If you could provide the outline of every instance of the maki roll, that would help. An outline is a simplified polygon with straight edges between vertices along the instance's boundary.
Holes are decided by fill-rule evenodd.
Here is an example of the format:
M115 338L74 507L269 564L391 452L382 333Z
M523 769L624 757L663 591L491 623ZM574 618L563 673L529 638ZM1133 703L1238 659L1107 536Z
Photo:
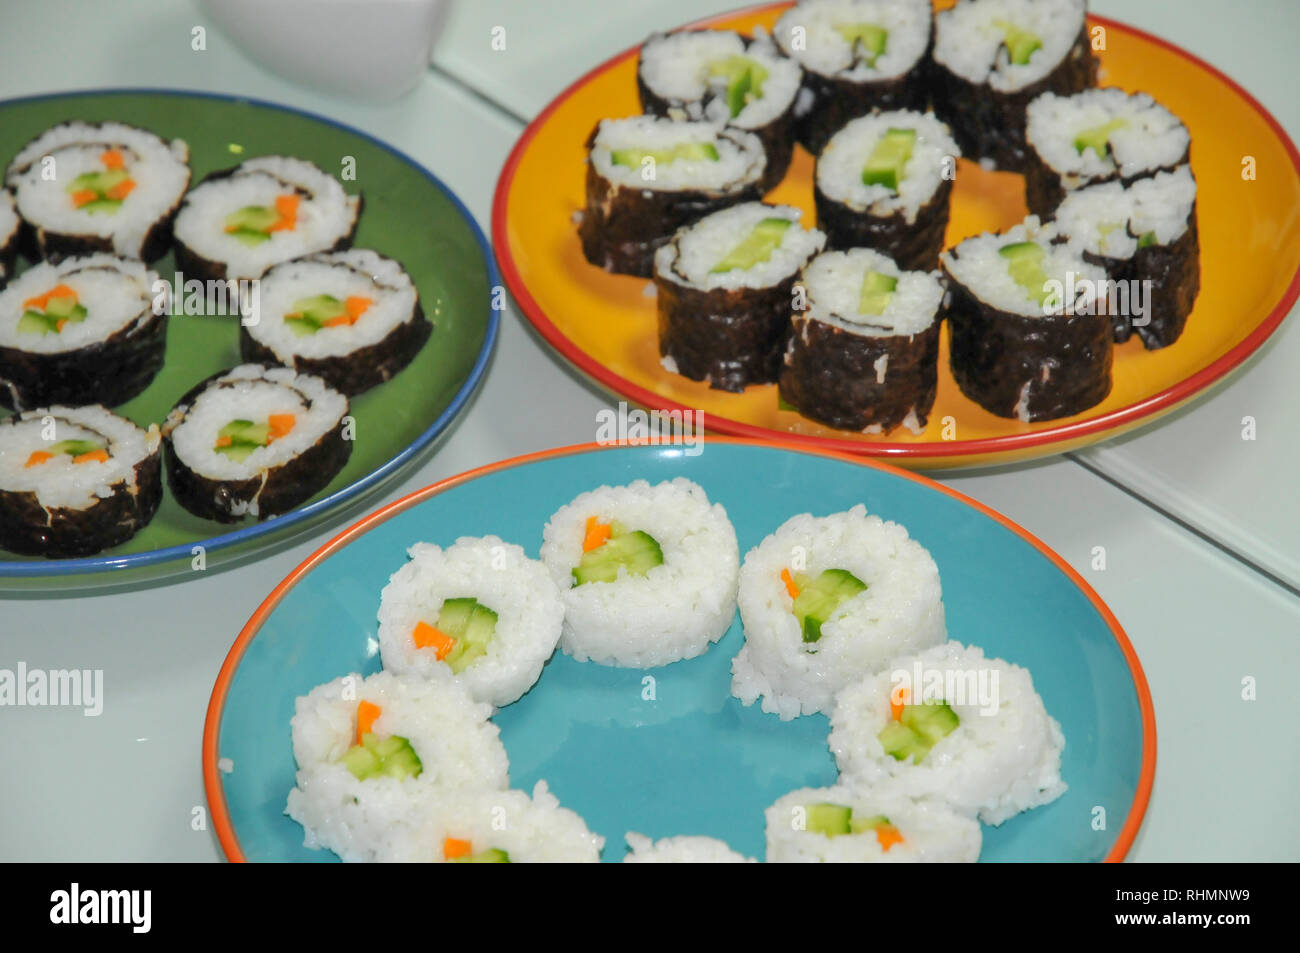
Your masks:
M1163 171L1171 171L1189 161L1190 135L1181 120L1146 93L1129 93L1117 88L1104 88L1061 97L1048 92L1032 101L1027 110L1026 140L1030 148L1025 168L1027 206L1031 213L1047 219L1069 191L1112 180L1128 184Z
M789 324L793 288L800 269L824 247L825 235L799 227L799 209L753 202L716 212L681 230L656 252L654 274L660 352L664 368L722 390L740 392L749 384L774 382L777 378L781 350Z
M943 254L942 263L949 287L945 314L950 322L950 365L955 380L964 395L995 415L1027 422L1071 416L1097 404L1110 393L1113 355L1113 333L1104 298L1098 299L1095 293L1105 279L1105 271L1058 241L1053 226L1041 227L1033 216L1004 234L985 234L969 238Z
M890 256L904 270L927 271L937 267L949 216L949 203L959 149L945 125L929 114L901 111L875 114L852 121L833 136L817 159L814 195L818 224L826 233L830 249L871 248Z
M680 122L665 118L643 116L600 121L590 139L586 184L586 207L578 229L587 261L611 272L651 277L655 251L669 240L678 228L722 208L760 198L767 160L762 142L755 134L734 128L720 128L711 122Z
M354 396L386 381L411 363L434 329L422 311L414 285L400 264L369 250L355 249L309 256L272 267L260 281L259 317L253 323L240 322L240 353L246 362L284 365L320 377L345 395Z
M218 374L198 384L176 403L163 425L169 486L179 503L195 515L222 522L235 522L248 515L263 520L291 510L325 487L343 467L351 453L352 441L344 432L348 400L317 377L296 373L288 368L246 364Z
M18 210L27 226L27 240L31 256L48 259L102 252L153 262L170 248L172 223L191 178L188 145L180 139L167 141L146 130L115 122L100 123L68 122L53 127L24 146L6 168L5 185L15 192Z
M838 785L829 788L795 790L779 798L766 812L767 863L976 863L983 842L979 822L957 813L937 798L913 799L900 794Z
M476 700L503 707L523 696L535 683L560 639L564 608L560 593L542 563L529 559L520 547L489 536L481 538L462 537L445 550L433 544L417 543L409 549L410 561L393 575L382 593L379 614L379 646L384 668L397 674L414 674L427 677L437 672L454 672Z
M0 188L0 287L1 289L13 273L13 267L19 250L21 221L17 213L13 195L6 189Z
M141 262L102 253L36 265L11 282L0 295L0 405L16 410L58 403L77 406L87 404L120 405L143 391L163 366L168 316L157 289L167 287Z
M409 843L428 815L429 798L465 789L503 793L508 784L508 760L496 726L489 719L492 707L474 702L461 684L449 677L423 679L379 672L366 678L353 673L322 685L297 698L291 725L294 757L298 768L295 787L289 792L286 813L305 829L304 847L327 848L346 861L375 861Z
M928 97L925 75L927 56L932 44L933 11L929 0L805 0L785 12L774 27L774 37L783 52L803 67L803 88L796 110L799 141L814 155L819 154L832 135L852 120L875 111L926 108Z
M362 203L361 197L348 195L337 180L307 160L281 156L263 156L245 161L237 167L212 173L186 195L175 221L176 261L187 277L202 280L250 279L259 277L275 264L315 253L347 248L351 245Z
M964 154L1006 171L1021 172L1030 163L1025 142L1027 105L1045 92L1066 96L1086 90L1096 84L1097 62L1091 50L1086 24L1086 0L961 0L953 7L937 15L932 67L931 94L936 113L949 124Z
M701 836L674 836L655 841L636 832L627 832L626 839L629 851L623 859L622 863L757 863L755 859L747 857L733 850L723 841L713 838Z
M934 273L904 272L885 256L867 249L819 254L805 269L801 277L807 308L794 314L779 381L781 398L804 416L839 429L868 433L884 433L901 424L918 434L925 426L936 395L940 324L938 313L944 292Z
M1051 802L1067 789L1059 774L1065 740L1058 723L1049 716L1027 670L999 659L987 659L979 648L949 642L913 656L893 660L889 668L844 689L836 700L828 742L845 783L870 789L883 784L908 796L941 798L959 812L996 826L1019 812Z
M1189 166L1183 164L1173 172L1161 172L1127 187L1116 181L1069 192L1056 211L1055 225L1086 261L1104 268L1111 283L1107 306L1117 344L1126 342L1135 331L1148 350L1169 346L1181 335L1198 293L1200 281L1198 231L1195 211L1197 187Z
M939 644L947 635L938 568L927 550L909 536L904 526L869 515L861 503L847 511L818 518L806 513L792 517L747 554L740 573L739 604L746 642L733 660L731 693L748 706L762 696L762 710L785 720L830 709L838 689L885 667L893 657Z
M578 661L634 668L649 668L700 655L726 632L734 617L739 557L735 532L721 504L711 504L702 488L683 477L652 486L642 479L620 487L605 486L582 494L556 512L547 523L540 555L563 596L566 609L560 647Z
M161 500L160 435L156 424L145 430L101 406L67 407L55 406L25 412L0 420L0 547L21 554L57 558L86 556L126 542L153 519Z
M780 183L790 164L794 143L794 111L802 74L796 62L781 56L768 40L751 40L734 31L702 30L652 35L639 50L637 82L643 112L678 120L709 120L751 132L760 137L768 158L760 190L765 193Z

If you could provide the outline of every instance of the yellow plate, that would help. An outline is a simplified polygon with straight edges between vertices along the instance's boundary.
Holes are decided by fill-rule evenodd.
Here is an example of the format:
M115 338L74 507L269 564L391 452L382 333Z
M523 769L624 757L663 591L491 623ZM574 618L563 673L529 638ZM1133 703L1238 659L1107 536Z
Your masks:
M943 328L937 398L925 432L915 436L902 427L879 437L829 429L778 406L776 385L751 386L742 395L719 391L664 370L658 362L655 299L644 295L647 279L608 274L584 260L573 218L584 206L585 141L598 119L638 114L635 49L625 51L576 81L528 126L502 172L494 200L493 239L505 281L531 323L575 366L615 393L652 409L703 411L707 428L740 436L775 438L887 458L899 465L921 468L990 464L1064 452L1156 419L1210 386L1246 359L1276 329L1300 293L1300 153L1271 115L1239 85L1206 63L1156 37L1105 18L1089 17L1090 26L1104 28L1101 83L1149 93L1183 119L1191 134L1201 246L1201 290L1185 331L1175 345L1149 353L1136 338L1116 348L1113 389L1104 402L1071 418L1029 423L995 417L959 393L947 365L947 327ZM1026 215L1022 177L1008 173L989 173L962 159L955 180L946 246L978 233L1012 226ZM800 148L784 181L766 199L799 207L813 223L813 159ZM745 31L772 27L788 3L746 9L691 25Z

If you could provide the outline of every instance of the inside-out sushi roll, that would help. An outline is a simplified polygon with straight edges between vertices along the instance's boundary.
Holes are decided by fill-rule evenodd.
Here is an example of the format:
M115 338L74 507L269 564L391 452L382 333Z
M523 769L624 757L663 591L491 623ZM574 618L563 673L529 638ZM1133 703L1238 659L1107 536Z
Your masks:
M188 279L213 280L258 278L273 265L314 253L343 249L351 245L362 203L361 197L348 195L337 180L309 161L285 156L263 156L247 160L236 167L210 174L186 195L175 221L176 260Z
M99 254L35 265L9 284L0 295L0 405L15 409L50 405L121 404L144 390L164 364L168 308L158 307L160 278L140 261Z
M584 493L558 510L545 526L541 557L564 598L566 611L560 647L577 660L624 667L649 668L700 655L726 632L734 618L739 556L735 532L721 504L711 504L702 487L681 477L654 485L640 479L626 486L605 486Z
M926 59L932 40L933 13L930 0L805 0L785 12L774 27L774 38L784 53L803 66L803 91L797 107L799 139L811 153L818 154L834 133L852 120L876 110L925 109L927 104Z
M939 308L945 292L934 273L902 271L892 260L866 248L843 252L826 252L813 259L801 274L806 309L795 312L779 378L781 398L805 416L835 428L881 434L901 424L918 434L925 426L936 395L940 325Z
M1059 725L1047 712L1027 670L999 659L986 658L980 649L950 642L915 655L894 660L887 669L842 690L831 717L830 745L845 783L870 786L887 785L911 797L935 797L945 800L957 810L995 826L1022 811L1051 802L1067 789L1059 774L1065 740Z
M767 163L760 191L767 192L782 180L789 166L794 144L794 112L802 74L796 62L781 55L767 39L751 40L734 31L701 30L652 35L641 47L638 63L637 84L644 113L680 120L706 120L723 123L757 134L766 149Z
M1189 166L1182 165L1173 172L1160 172L1126 187L1115 181L1068 192L1056 212L1055 226L1088 261L1103 267L1112 283L1107 289L1109 312L1117 343L1124 343L1135 331L1149 350L1170 345L1181 335L1200 287L1199 246L1195 207L1197 187Z
M342 393L353 396L384 382L407 366L427 341L433 328L421 309L414 284L399 263L369 250L355 249L311 256L273 266L261 279L257 320L240 323L240 351L245 362L279 363L320 377Z
M0 187L0 289L8 281L13 272L13 267L19 250L21 221L17 213L13 194L6 189Z
M1095 297L1107 274L1061 242L1053 226L1041 226L1033 216L1005 233L973 236L943 254L941 261L949 282L946 314L950 323L950 364L955 381L966 396L994 415L1026 421L1060 418L1078 413L1102 401L1110 391L1113 354L1113 333L1105 299Z
M419 810L420 820L409 837L391 839L377 859L382 862L484 863L597 863L606 840L590 831L580 815L562 806L543 780L536 783L531 797L519 790L463 790L430 792L423 796Z
M56 125L24 146L6 168L5 185L15 191L18 211L28 225L31 253L49 259L100 252L153 261L164 255L170 246L173 220L191 179L188 144L178 139L169 142L149 131L117 122L91 123L76 121Z
M330 849L346 861L373 861L401 850L427 820L429 796L462 789L489 790L503 796L508 783L508 760L496 726L490 722L491 706L473 702L465 688L449 676L425 679L380 672L364 678L354 673L328 682L297 698L291 725L294 756L297 764L296 784L288 796L286 813L305 828L304 846Z
M714 838L699 836L673 836L656 841L635 832L627 832L626 839L629 851L623 859L622 863L756 863L757 861L731 849L725 842Z
M719 209L760 198L767 162L762 142L754 133L705 121L691 122L648 116L601 120L591 135L586 178L586 207L578 229L586 260L611 272L651 277L655 251L669 240L678 228Z
M733 660L731 693L748 706L762 695L762 711L779 715L783 720L830 709L837 690L885 667L895 656L937 645L947 637L938 569L929 552L896 523L883 521L860 504L847 511L824 517L803 514L792 517L747 554L740 572L739 606L745 631L745 644Z
M832 137L817 160L814 196L819 226L826 232L828 248L839 250L860 247L871 248L890 256L905 270L929 271L937 266L949 217L949 203L959 149L945 125L931 115L899 110L855 119Z
M788 329L794 283L801 268L822 249L826 237L819 231L799 226L800 210L789 206L773 206L753 202L718 211L681 230L656 253L654 273L660 355L666 369L709 384L712 388L740 392L749 384L775 382L779 370L781 349Z
M1181 120L1146 93L1129 93L1117 88L1104 88L1061 97L1048 92L1032 101L1027 108L1026 138L1029 148L1025 171L1027 204L1031 213L1047 218L1069 191L1109 181L1120 181L1127 184L1188 163L1191 137Z
M326 486L347 462L353 443L344 430L349 401L319 378L285 368L246 364L213 376L195 386L176 403L163 425L168 482L175 497L190 512L208 519L231 523L249 515L262 520L291 510Z
M564 607L559 591L542 563L528 558L521 547L489 535L482 538L463 537L445 550L433 544L417 543L409 551L411 561L394 573L382 594L379 612L379 646L385 669L399 674L410 673L425 676L440 668L456 674L476 700L502 707L516 701L535 683L560 638Z
M949 124L965 155L985 161L1006 171L1023 171L1030 162L1025 143L1027 106L1042 93L1071 95L1096 85L1097 66L1086 27L1086 0L961 0L953 7L937 14L932 69L932 100L936 113Z
M160 434L156 425L146 430L100 406L69 407L53 406L0 419L0 547L21 554L58 558L90 555L127 541L152 520L161 500Z
M922 862L974 863L978 860L983 838L978 821L957 813L939 798L914 799L897 793L838 785L819 789L807 788L790 792L776 801L766 812L767 863L893 863Z

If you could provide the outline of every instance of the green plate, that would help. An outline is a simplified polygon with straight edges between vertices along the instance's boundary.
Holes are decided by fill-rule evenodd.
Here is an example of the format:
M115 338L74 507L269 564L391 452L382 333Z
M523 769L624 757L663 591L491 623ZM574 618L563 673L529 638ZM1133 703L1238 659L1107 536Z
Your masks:
M364 193L364 205L354 243L400 261L411 275L435 332L411 365L388 382L350 401L357 433L349 463L326 488L294 511L259 523L219 524L190 515L167 492L155 519L131 541L90 558L62 560L33 559L0 552L0 591L80 590L151 582L193 572L200 551L205 569L251 559L286 544L346 504L356 504L421 456L464 407L483 374L498 331L499 314L490 307L491 289L500 284L486 241L467 209L445 185L411 158L366 134L322 117L261 101L197 93L156 90L113 90L53 95L0 102L0 160L6 162L27 142L52 125L69 120L119 121L146 128L167 139L180 138L189 143L194 183L211 172L262 154L286 154L310 160L340 179L348 193ZM165 366L146 391L115 410L140 424L161 423L175 401L200 379L239 363L237 317L173 314L169 324ZM169 254L152 266L165 280L175 281L174 258ZM348 166L355 168L355 179L342 179Z

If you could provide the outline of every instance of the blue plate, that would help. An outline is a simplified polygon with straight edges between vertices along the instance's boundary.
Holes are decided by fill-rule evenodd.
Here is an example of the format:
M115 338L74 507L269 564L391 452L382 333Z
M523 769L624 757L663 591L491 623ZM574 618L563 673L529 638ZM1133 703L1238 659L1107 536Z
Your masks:
M716 437L695 457L668 446L567 448L497 464L424 489L366 518L323 547L277 587L241 633L221 671L209 707L203 751L205 782L219 839L231 860L324 861L334 855L302 848L303 830L282 813L295 773L289 727L296 696L345 673L379 671L376 615L381 589L416 540L448 545L461 536L495 534L537 555L548 516L580 492L601 485L688 476L726 507L744 553L796 511L825 515L863 502L869 511L903 524L933 555L941 572L950 636L1030 669L1049 712L1060 721L1067 740L1061 771L1070 788L1061 799L985 831L982 860L1121 860L1141 824L1154 773L1155 733L1150 697L1140 665L1119 624L1085 582L1042 543L991 510L931 481L875 462ZM543 777L557 796L607 839L605 860L621 860L629 829L655 838L686 833L717 836L748 856L764 856L763 809L792 788L833 784L837 773L826 743L828 720L819 714L784 722L730 696L730 661L744 642L739 615L724 638L702 657L643 672L581 663L557 652L530 693L495 716L510 758L512 786L528 790Z

